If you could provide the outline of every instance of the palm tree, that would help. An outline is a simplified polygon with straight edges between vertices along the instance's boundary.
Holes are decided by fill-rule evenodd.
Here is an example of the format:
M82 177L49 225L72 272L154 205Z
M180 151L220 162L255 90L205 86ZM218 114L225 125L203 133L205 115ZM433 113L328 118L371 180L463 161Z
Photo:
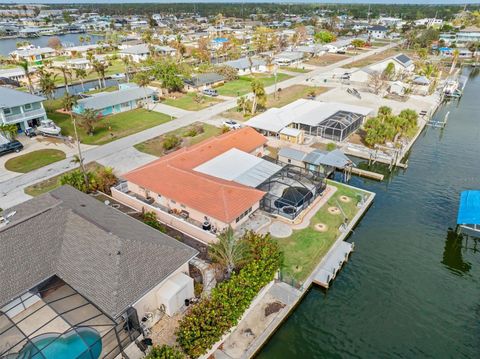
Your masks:
M456 49L453 51L452 58L452 64L449 73L450 74L452 73L456 66L457 60L458 62L459 54L460 54L458 49Z
M84 81L87 76L87 73L85 69L77 68L75 70L75 75L76 79L80 80L82 88L82 91L85 92Z
M70 69L65 66L60 66L58 68L62 74L64 81L66 93L69 94L69 89L68 84L69 78L71 79L72 74Z
M247 261L249 256L249 249L248 245L244 240L235 238L233 228L229 227L226 230L219 234L217 243L211 244L208 251L211 258L225 268L226 276L227 279L231 277L232 272Z
M147 87L150 83L151 82L150 75L148 72L138 72L135 77L135 81L140 87L144 89L145 97L144 96L147 110L149 110L147 99L148 98L146 89Z
M28 83L29 92L31 93L35 92L34 91L31 78L31 74L29 69L29 65L27 60L20 60L22 61L18 61L15 63L23 69L23 70Z
M99 61L94 60L92 64L93 68L94 71L98 74L99 78L98 80L99 82L100 87L102 87L102 80L103 82L103 87L105 87L105 73L108 66L105 64Z
M91 109L85 109L83 113L81 115L79 121L80 119L80 123L79 125L83 128L84 128L88 135L92 136L94 133L95 128L95 124L98 120L99 119L97 110Z
M125 67L125 74L127 82L128 84L129 80L129 68L130 60L129 56L124 56L122 59L122 61Z
M64 110L68 111L70 114L70 118L72 122L74 128L75 140L77 144L78 159L83 175L85 183L87 190L88 190L89 185L87 173L84 162L84 159L82 154L81 149L76 123L76 119L73 113L73 108L77 103L76 97L71 95L67 93L62 101Z
M254 78L251 83L251 88L254 96L253 98L252 105L252 109L251 111L252 115L256 113L257 108L258 104L263 104L264 106L266 99L266 95L264 87L262 82L258 79Z
M49 99L51 99L53 94L54 94L55 88L55 79L56 81L57 74L53 74L53 79L52 77L52 73L49 72L44 69L40 69L39 72L39 83L42 93Z

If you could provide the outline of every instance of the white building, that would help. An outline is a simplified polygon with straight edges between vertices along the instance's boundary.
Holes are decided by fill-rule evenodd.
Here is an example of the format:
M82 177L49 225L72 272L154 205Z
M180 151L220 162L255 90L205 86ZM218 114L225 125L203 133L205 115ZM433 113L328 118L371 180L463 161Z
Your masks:
M24 131L28 127L33 127L39 125L41 120L48 119L42 102L45 98L21 91L14 90L0 86L0 124L16 124L20 131Z

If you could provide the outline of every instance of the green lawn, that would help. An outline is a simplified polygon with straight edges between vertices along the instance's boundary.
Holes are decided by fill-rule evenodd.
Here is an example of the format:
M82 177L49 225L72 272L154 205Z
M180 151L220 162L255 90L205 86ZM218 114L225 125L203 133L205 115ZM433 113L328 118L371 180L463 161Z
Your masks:
M308 227L301 230L295 230L290 237L277 240L281 249L284 254L284 262L282 268L282 272L285 281L289 282L292 278L295 282L303 282L312 272L340 234L339 228L343 221L343 215L333 215L328 212L328 208L334 206L338 208L339 204L349 221L353 218L358 211L357 204L359 200L359 195L366 192L345 186L339 183L329 181L329 184L336 186L337 190L324 206L313 216ZM328 225L328 230L324 232L317 231L314 226L318 223L322 223ZM342 202L339 198L344 195L351 199L349 203Z
M292 102L302 98L306 98L313 92L318 95L327 91L331 88L321 87L317 87L301 85L293 85L283 89L277 93L275 97L273 93L267 96L267 108L277 107L278 108L282 107Z
M244 95L251 92L251 85L252 77L248 76L241 76L236 80L230 81L221 86L217 87L216 89L220 95L226 96L230 96L234 97ZM275 84L275 77L272 75L262 75L258 74L254 76L261 80L265 87ZM292 77L288 75L283 73L277 73L277 83L278 83Z
M191 125L184 127L178 129L138 144L134 146L139 151L159 157L164 154L163 142L166 136L173 134L182 138L182 146L191 146L211 137L221 134L222 129L211 125L199 123L195 123ZM193 128L198 128L199 125L203 128L203 132L193 137L186 136L188 131Z
M85 144L94 145L101 145L112 141L141 131L167 122L173 119L168 115L152 111L148 111L145 109L137 109L104 117L97 123L95 131L93 135L87 135L84 129L78 126L80 141ZM74 136L73 126L69 115L53 112L48 112L48 117L54 121L58 125L62 128L62 134L66 136Z
M44 149L30 152L22 155L17 156L8 160L5 164L5 168L10 171L22 173L26 173L58 161L62 160L66 158L65 152L55 149Z
M119 58L118 60L111 60L111 66L108 67L105 73L106 78L107 77L117 73L125 73L125 66ZM86 81L98 79L98 74L94 71L87 72L87 77L83 80ZM63 76L60 71L57 70L56 72L58 75L55 81L55 85L64 85L64 81ZM74 73L71 80L69 80L69 84L74 83L80 83L80 81L76 78Z
M34 196L34 197L50 191L60 186L60 179L64 174L72 172L77 169L73 169L64 173L50 178L29 186L24 189L24 191L27 195ZM95 162L92 162L86 165L87 171L93 171L104 167Z
M197 111L205 108L211 106L209 105L215 104L221 102L221 100L213 97L207 96L203 96L200 98L200 102L196 102L196 94L192 92L189 92L175 99L167 99L162 102L164 104L180 108L185 110L192 111Z
M305 69L304 66L300 65L298 66L300 67L295 67L287 66L281 67L281 70L283 70L291 72L303 73L307 73L313 70L309 69Z

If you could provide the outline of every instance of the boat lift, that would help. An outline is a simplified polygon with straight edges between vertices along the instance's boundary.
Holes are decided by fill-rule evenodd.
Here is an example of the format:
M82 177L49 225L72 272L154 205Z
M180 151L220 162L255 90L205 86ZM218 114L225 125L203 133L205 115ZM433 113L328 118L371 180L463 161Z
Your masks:
M430 119L427 123L426 125L431 127L440 128L445 128L446 125L449 117L450 111L448 111L445 116L443 120L444 121L441 121Z

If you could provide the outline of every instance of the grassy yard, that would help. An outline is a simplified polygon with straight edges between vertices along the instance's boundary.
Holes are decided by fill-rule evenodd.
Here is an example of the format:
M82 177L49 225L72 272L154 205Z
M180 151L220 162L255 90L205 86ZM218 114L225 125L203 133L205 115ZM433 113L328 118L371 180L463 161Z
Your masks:
M181 147L187 146L191 146L211 137L221 134L222 129L211 125L198 123L193 124L173 131L138 144L134 146L139 151L159 157L163 155L165 151L163 147L163 143L165 138L169 135L175 135L182 138L182 142ZM192 137L188 136L188 132L193 128L198 128L200 125L203 129L203 132L196 135Z
M58 161L62 160L66 158L65 152L55 149L43 149L41 150L34 151L21 155L17 156L8 160L5 164L5 168L10 171L22 173L26 173Z
M77 126L81 142L85 144L94 145L101 145L112 141L141 131L170 121L172 118L165 114L152 111L148 111L145 109L136 109L134 110L103 117L97 124L95 131L93 135L87 135L84 129L79 126ZM62 128L62 134L68 136L74 136L73 126L70 120L70 116L63 114L49 111L47 116Z
M321 87L316 87L301 85L294 85L289 87L280 89L282 90L278 92L277 91L277 95L274 99L274 94L267 95L267 108L275 107L279 108L284 106L294 101L302 98L306 98L313 91L316 96L327 91L331 88Z
M199 103L196 100L196 94L192 92L188 93L184 94L180 97L173 99L167 99L161 102L164 104L180 108L185 110L192 111L197 111L205 108L217 103L221 102L222 100L213 97L207 96L201 96Z
M119 60L111 60L111 66L108 67L105 73L106 78L107 77L117 73L121 73L125 72L125 66L122 61L118 59ZM64 85L64 79L62 73L58 70L53 71L58 75L55 81L55 85ZM98 74L94 71L87 72L87 77L83 80L86 81L98 79ZM81 83L73 74L73 79L69 80L69 84L74 83Z
M282 67L279 69L284 70L289 72L306 73L307 73L313 70L309 69L305 69L304 66L300 65L298 66L300 67L296 67L286 66Z
M75 169L50 178L29 186L24 189L24 191L26 194L34 197L50 191L56 188L60 187L60 179L64 174L69 173L75 170ZM96 162L91 162L93 163L86 164L87 171L93 171L104 167Z
M350 56L342 54L329 53L316 57L314 57L307 61L307 63L312 65L319 66L327 66L345 59L350 57Z
M294 230L293 234L287 238L277 240L281 249L284 254L284 261L282 269L282 273L286 281L292 279L297 282L303 282L311 273L330 248L340 234L339 228L343 221L343 215L331 214L328 210L329 207L336 207L340 206L348 219L350 221L358 211L357 204L359 200L359 195L366 192L348 187L336 182L329 181L329 184L333 185L338 188L335 193L327 202L312 218L308 227L301 230ZM326 225L329 228L324 232L317 231L314 226L320 222ZM344 202L340 200L340 196L346 196L351 200L348 202Z
M252 77L248 76L241 76L236 80L230 81L221 86L217 87L216 89L220 95L234 97L244 95L251 92L251 85ZM255 74L254 76L261 80L264 86L267 87L273 85L275 82L275 77L272 75ZM288 75L283 73L277 73L277 83L278 83L292 77Z

